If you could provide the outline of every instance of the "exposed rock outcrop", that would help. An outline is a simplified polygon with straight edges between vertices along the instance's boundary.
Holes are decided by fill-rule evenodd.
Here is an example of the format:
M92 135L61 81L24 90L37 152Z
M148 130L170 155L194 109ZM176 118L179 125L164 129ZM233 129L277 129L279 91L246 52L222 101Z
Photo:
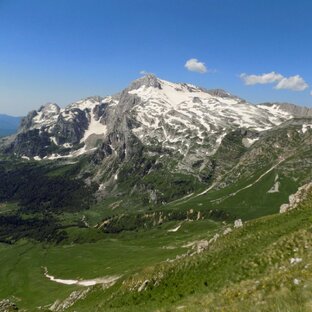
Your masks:
M243 223L241 219L238 219L234 221L234 228L238 228L243 227Z
M3 312L9 312L18 311L18 309L17 305L8 299L4 299L0 301L0 311Z
M301 118L302 117L312 117L312 108L304 107L289 103L285 103L273 102L274 103L266 102L268 103L263 103L259 104L260 108L262 106L266 106L271 108L274 109L281 110L286 112L289 113L295 117Z
M289 196L289 203L282 204L280 207L280 213L284 213L291 210L296 208L300 203L302 201L306 198L309 192L312 191L312 182L311 182L299 187L297 192Z
M79 300L81 300L85 298L87 294L90 290L90 288L86 288L88 289L73 291L70 295L70 296L63 301L57 300L53 303L49 309L50 311L59 312L65 311L67 309L73 305Z

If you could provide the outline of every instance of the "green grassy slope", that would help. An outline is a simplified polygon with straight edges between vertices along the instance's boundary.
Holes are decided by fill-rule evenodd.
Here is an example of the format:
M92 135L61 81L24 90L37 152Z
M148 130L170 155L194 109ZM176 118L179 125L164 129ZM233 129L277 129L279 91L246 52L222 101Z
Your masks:
M63 285L48 280L44 275L43 267L47 267L50 274L63 279L88 279L105 276L116 275L121 275L125 278L145 267L154 265L169 258L174 258L179 254L184 253L186 249L182 247L187 242L207 236L207 232L213 234L219 224L208 220L204 220L197 223L189 222L183 224L181 230L175 233L168 232L169 229L176 227L179 223L173 222L167 223L148 231L126 232L116 235L108 235L94 229L84 229L72 228L68 230L69 234L68 240L61 245L41 244L23 240L13 245L0 244L0 299L9 298L21 308L31 311L35 311L36 307L51 304L58 299L64 300L72 291L85 288L83 287Z
M179 209L185 208L206 207L206 209L218 209L229 213L232 215L245 220L259 217L278 212L281 204L287 201L289 195L295 192L298 187L298 178L297 180L292 177L285 176L281 174L281 170L274 169L257 182L254 182L266 171L262 171L255 174L247 179L242 179L234 183L230 186L220 190L212 190L200 196L195 195L185 200L178 201L168 205L167 207ZM279 191L275 193L268 193L274 184L277 175L279 176L278 180L280 184ZM251 187L245 188L249 185L255 183Z
M243 228L237 229L226 235L221 237L206 251L201 254L176 261L172 263L163 263L153 267L147 268L140 273L120 283L105 291L95 287L92 293L85 299L77 302L69 311L87 311L92 307L92 311L294 311L311 311L312 269L310 265L312 258L312 193L309 197L299 208L285 214L278 214L253 220L246 223ZM146 286L144 291L139 292L138 287L146 282ZM299 258L298 263L291 263L291 258Z

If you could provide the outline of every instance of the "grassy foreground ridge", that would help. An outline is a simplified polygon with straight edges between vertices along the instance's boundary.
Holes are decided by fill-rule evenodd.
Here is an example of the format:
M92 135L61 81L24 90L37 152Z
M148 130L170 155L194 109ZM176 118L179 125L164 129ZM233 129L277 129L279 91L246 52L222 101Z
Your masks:
M312 270L311 266L312 254L312 193L297 209L284 214L278 214L264 217L245 223L243 227L221 236L204 252L190 256L171 262L162 263L155 266L149 267L117 284L108 290L102 290L99 286L95 287L85 299L77 302L69 311L87 311L91 305L95 311L295 311L311 311L312 301L310 296L312 284ZM139 287L144 284L144 289Z

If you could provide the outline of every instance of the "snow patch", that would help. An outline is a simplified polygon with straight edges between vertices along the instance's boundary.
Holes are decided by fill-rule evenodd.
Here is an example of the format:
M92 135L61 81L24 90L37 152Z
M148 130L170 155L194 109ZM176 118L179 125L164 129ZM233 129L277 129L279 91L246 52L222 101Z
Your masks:
M172 229L168 230L168 232L176 232L180 229L181 225L181 224L176 227Z
M243 138L242 140L242 144L246 147L248 148L249 147L257 141L259 140L259 136L258 138Z
M100 118L98 121L96 120L93 112L91 112L90 115L90 120L88 128L85 132L83 137L80 142L84 142L92 135L103 135L103 137L106 133L107 129L106 125L104 125L100 122Z
M267 193L275 193L279 192L280 182L278 181L279 177L278 174L276 174L274 184L271 188Z
M302 126L302 130L301 130L304 135L308 130L308 128L312 129L312 124L303 124Z
M50 137L50 141L54 143L56 145L58 145L55 137Z
M110 276L97 278L93 279L85 280L65 279L60 279L48 274L48 271L46 267L45 270L44 275L50 280L57 283L68 285L90 286L91 286L99 284L111 284L111 285L117 281L120 277L121 276Z
M178 84L158 79L161 89L155 87L142 85L138 89L127 91L131 94L134 94L141 98L141 102L134 106L132 110L140 126L132 130L135 135L146 145L153 144L154 141L162 142L163 147L172 149L186 156L191 149L198 149L208 151L208 155L213 155L216 151L226 133L238 127L242 127L259 131L265 131L279 124L288 119L293 117L284 111L280 110L277 106L269 107L256 106L242 101L235 97L226 97L214 96L202 89L185 84ZM253 144L257 139L247 139L245 143L249 146ZM193 101L194 97L199 100ZM206 145L209 141L209 147Z
M278 180L267 193L275 193L279 192L280 183Z
M294 257L296 258L290 258L290 264L296 264L302 262L302 258Z

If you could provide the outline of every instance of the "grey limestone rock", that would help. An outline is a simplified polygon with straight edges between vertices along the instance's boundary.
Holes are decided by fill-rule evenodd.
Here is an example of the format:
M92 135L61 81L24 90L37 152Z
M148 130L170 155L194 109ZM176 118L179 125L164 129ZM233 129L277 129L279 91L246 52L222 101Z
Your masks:
M56 123L51 132L51 134L55 136L57 144L63 144L67 142L73 144L78 144L83 136L85 131L88 127L89 123L88 118L85 112L78 109L74 109L71 111L75 114L75 119L71 119L67 120L61 115L59 115Z
M265 102L267 103L262 103L258 105L261 106L267 106L269 107L276 106L280 109L291 114L295 117L312 117L312 108L310 108L289 103L269 102Z

